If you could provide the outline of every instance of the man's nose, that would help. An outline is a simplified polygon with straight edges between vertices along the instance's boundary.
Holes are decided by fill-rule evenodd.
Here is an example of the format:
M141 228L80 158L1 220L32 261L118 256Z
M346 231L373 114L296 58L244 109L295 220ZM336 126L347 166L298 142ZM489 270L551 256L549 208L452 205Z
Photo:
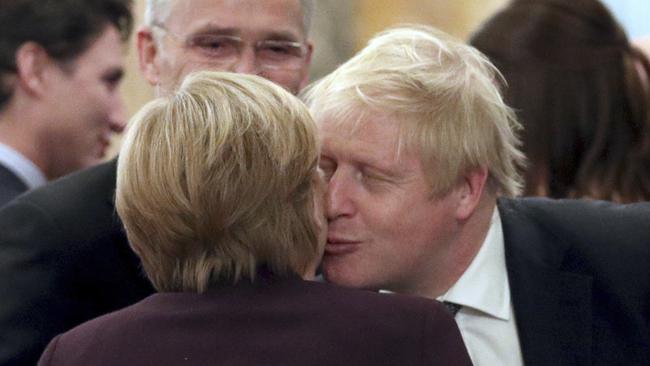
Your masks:
M333 174L328 183L326 197L326 214L329 221L333 220L337 218L353 216L355 212L355 207L352 192L353 188L351 180L345 177L345 174L341 173L337 171L337 172Z
M126 110L125 105L123 99L120 95L116 95L114 98L108 120L110 130L116 133L121 133L124 129L127 123L126 116Z
M257 64L255 48L251 47L244 47L241 51L238 60L233 67L233 71L237 73L248 74L253 74L257 75L259 72L259 68Z

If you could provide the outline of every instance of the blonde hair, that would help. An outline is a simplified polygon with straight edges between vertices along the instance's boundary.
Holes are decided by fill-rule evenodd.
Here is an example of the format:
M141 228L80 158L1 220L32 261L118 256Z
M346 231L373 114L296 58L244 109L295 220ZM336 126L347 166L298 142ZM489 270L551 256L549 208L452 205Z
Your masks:
M419 153L434 195L446 194L467 170L476 167L487 167L490 175L488 181L495 191L506 196L515 196L521 191L521 179L517 170L524 162L524 157L518 148L520 143L516 133L521 128L511 109L505 105L497 85L499 73L481 53L440 31L426 26L408 25L387 30L374 37L363 50L332 73L306 89L303 96L317 122L362 120L373 114L387 114L400 125L400 147Z
M318 223L315 216L314 201L317 187L314 179L318 158L316 127L305 106L295 97L280 87L257 76L204 71L189 75L174 95L149 102L133 119L118 160L116 205L132 247L141 258L145 272L158 291L188 291L203 292L213 283L221 281L237 281L243 278L254 279L259 266L265 266L278 275L302 274L319 256Z

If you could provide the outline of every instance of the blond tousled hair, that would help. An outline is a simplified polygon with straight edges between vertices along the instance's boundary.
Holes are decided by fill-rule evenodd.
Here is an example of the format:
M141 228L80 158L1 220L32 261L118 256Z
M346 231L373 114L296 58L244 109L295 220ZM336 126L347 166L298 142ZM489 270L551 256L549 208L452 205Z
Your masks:
M224 281L236 282L242 278L254 279L259 266L265 266L278 275L302 274L319 256L318 231L314 202L317 187L314 179L318 157L316 127L305 106L295 97L280 87L257 76L203 71L189 75L174 95L149 102L133 119L118 160L116 207L125 227L131 246L140 257L145 271L157 290L203 292L215 282Z
M374 114L390 115L392 120L400 123L400 149L411 149L419 154L434 196L448 193L468 169L487 166L489 172L488 184L498 193L505 196L514 196L520 193L522 183L517 168L524 163L524 157L518 148L520 143L516 133L520 128L512 110L504 104L497 83L500 74L480 52L442 32L427 26L405 25L382 32L375 36L362 51L329 75L307 88L302 95L317 123L339 123L353 120L360 121Z

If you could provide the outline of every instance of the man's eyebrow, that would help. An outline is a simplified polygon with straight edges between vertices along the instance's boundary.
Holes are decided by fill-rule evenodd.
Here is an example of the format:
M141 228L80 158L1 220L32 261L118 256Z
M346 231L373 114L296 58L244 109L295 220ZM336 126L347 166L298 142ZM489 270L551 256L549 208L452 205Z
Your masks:
M214 24L209 23L194 30L189 34L220 34L241 36L241 29L232 27L224 27ZM300 37L292 32L280 30L263 30L256 33L262 34L261 40L273 40L297 42L300 41Z
M273 31L265 33L264 39L269 40L289 41L294 42L298 42L301 40L296 35L290 32L278 31Z
M208 33L217 34L233 35L237 35L241 32L237 28L227 27L221 27L217 25L213 24L207 24L200 27L189 33L192 34L204 34Z
M401 165L398 160L395 160L395 157L383 156L379 156L371 150L366 150L362 147L358 147L356 157L359 163L367 167L378 171L387 173L392 172L401 171Z

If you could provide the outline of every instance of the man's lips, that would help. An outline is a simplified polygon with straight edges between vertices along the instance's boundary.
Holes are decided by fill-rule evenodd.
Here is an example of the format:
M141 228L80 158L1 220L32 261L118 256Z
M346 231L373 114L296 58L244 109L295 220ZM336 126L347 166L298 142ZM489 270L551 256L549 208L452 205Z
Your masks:
M335 237L328 237L327 242L325 248L325 255L340 255L347 254L353 252L358 249L361 242L356 240L352 240Z

